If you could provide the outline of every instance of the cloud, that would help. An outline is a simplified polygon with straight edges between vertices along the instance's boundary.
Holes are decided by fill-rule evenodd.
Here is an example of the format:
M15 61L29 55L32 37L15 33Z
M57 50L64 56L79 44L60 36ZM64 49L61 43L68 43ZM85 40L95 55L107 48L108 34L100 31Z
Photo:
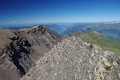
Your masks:
M16 23L16 21L13 22Z

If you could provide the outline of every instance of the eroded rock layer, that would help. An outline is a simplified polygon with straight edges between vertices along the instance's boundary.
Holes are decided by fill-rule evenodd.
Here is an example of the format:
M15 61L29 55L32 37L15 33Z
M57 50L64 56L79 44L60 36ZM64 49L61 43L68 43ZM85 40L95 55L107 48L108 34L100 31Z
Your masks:
M43 27L45 26L40 25L29 29L23 29L18 31L8 30L0 29L0 80L17 80L19 79L28 72L31 67L35 66L35 64L36 60L37 60L44 55L44 53L48 52L57 42L61 41L61 40L60 36L54 33L47 28Z
M79 37L70 37L70 38L63 40L59 44L54 46L51 50L51 51L47 53L41 58L36 62L36 66L31 68L29 71L21 80L120 80L120 59L117 55L112 52L107 51L103 51L100 47L95 45L91 45L91 44L84 41Z

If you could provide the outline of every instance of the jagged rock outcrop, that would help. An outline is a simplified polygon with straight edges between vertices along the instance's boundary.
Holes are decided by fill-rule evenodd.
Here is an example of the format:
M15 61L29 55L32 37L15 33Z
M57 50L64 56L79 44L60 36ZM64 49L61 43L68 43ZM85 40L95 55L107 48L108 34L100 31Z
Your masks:
M17 80L28 72L31 67L35 66L35 64L36 60L37 60L44 55L44 53L48 52L57 42L61 41L61 37L58 35L54 33L50 30L49 29L44 27L45 26L40 25L40 26L33 27L32 29L24 29L17 31L12 30L8 30L0 29L0 47L0 80Z
M75 38L74 36L67 39L63 40L52 48L50 52L47 53L41 58L36 62L36 66L31 68L29 71L21 80L120 80L120 57L113 53L114 52L107 51L103 51L99 46L93 45L89 43L84 41L79 37L76 36Z

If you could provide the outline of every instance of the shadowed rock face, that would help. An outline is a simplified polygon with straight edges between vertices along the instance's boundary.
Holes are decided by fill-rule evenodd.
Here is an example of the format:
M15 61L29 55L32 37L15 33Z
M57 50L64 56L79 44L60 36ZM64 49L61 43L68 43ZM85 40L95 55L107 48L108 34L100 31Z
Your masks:
M54 33L48 29L41 25L40 26L34 27L31 29L23 29L18 31L14 31L8 30L0 29L0 44L1 42L0 49L0 80L17 80L21 77L26 74L31 67L35 66L35 64L36 60L37 60L44 55L44 53L48 52L57 42L61 41L61 37L58 35Z
M95 45L91 45L90 43L84 41L79 37L75 36L77 37L72 36L74 37L71 37L61 41L62 42L57 44L59 45L56 45L47 53L41 58L37 61L36 62L36 66L31 68L29 71L21 80L120 80L120 59L117 55L112 52L107 51L103 51L100 47Z

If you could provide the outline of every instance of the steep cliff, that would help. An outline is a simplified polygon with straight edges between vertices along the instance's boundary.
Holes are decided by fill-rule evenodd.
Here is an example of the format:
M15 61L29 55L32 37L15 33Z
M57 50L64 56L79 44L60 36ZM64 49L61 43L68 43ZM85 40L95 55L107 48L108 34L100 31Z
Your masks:
M61 37L58 35L54 33L50 30L49 29L44 27L45 26L40 25L29 29L24 29L17 31L12 30L8 30L0 29L0 47L0 80L17 80L21 77L26 74L31 67L35 66L35 64L36 60L37 60L44 55L44 53L48 52L57 42L61 41Z
M93 45L83 40L79 37L76 36L74 37L74 36L61 41L61 43L59 43L52 48L50 52L47 53L41 58L36 62L36 66L31 68L29 71L21 80L120 80L120 57L113 53L114 52L107 51L103 51L99 46Z

